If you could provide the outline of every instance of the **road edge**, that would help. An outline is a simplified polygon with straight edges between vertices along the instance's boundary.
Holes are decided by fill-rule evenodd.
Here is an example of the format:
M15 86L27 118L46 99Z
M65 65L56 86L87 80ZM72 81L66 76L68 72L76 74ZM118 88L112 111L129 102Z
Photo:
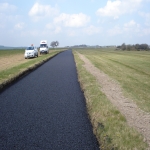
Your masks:
M0 83L0 93L6 89L7 87L12 86L10 85L14 83L31 72L41 66L45 63L59 54L65 51L61 51L59 52L58 53L53 55L54 56L50 56L50 57L43 60L38 63L37 63L32 66L27 68L23 71L18 72L18 73L9 79L5 80L4 82Z

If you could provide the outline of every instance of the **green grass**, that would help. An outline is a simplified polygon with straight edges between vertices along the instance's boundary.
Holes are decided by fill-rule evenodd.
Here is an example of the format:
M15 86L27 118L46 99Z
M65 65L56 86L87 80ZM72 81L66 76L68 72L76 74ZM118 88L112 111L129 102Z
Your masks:
M69 48L61 48L57 47L59 48L51 48L48 50L65 50Z
M110 76L118 82L124 90L124 93L129 97L134 100L138 107L147 112L150 112L150 61L150 52L132 51L116 51L112 50L112 51L106 49L104 50L79 50L79 52L85 55L94 65L105 73Z
M24 54L25 50L23 49L16 49L18 50L14 49L10 49L12 50L0 50L0 57L8 56L13 55L20 54Z
M45 60L48 59L53 56L59 53L60 52L62 51L57 50L45 55L41 55L40 57L28 59L28 61L22 64L18 64L17 66L4 70L0 72L0 84L6 81L8 81L12 78L24 71L29 68L31 68L35 66L35 65L40 63ZM12 54L9 55L15 55L19 53L23 53L19 51L17 50L13 50L15 51L10 53ZM3 56L10 52L7 51L7 52L0 53L3 55ZM23 52L24 55L24 50Z
M143 142L143 137L132 128L128 126L125 117L121 115L121 114L111 103L107 98L101 91L101 87L100 86L97 82L94 76L87 72L85 68L83 66L84 62L80 59L76 53L74 51L74 55L78 73L78 78L81 86L84 92L84 94L86 98L86 102L89 115L93 126L93 130L99 142L101 150L131 150L135 149L140 150L145 150L148 145L147 144ZM89 58L94 56L90 56L95 52L90 52L90 54L85 51L81 51L83 54L88 53Z

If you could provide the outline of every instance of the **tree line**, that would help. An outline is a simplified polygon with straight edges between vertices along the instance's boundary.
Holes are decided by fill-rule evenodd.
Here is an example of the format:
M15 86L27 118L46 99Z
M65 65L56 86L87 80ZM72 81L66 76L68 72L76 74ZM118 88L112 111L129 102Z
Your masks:
M147 50L145 51L150 50L150 48L148 44L141 44L129 45L131 44L126 45L124 42L121 46L117 46L117 49L128 50L128 51L133 50L137 50L138 51L143 50Z

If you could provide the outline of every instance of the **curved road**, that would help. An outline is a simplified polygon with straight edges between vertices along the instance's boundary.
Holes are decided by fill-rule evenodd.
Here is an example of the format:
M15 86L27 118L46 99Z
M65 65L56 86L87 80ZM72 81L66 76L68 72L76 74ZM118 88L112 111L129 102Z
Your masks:
M67 150L98 150L98 144L96 139L92 132L92 127L88 118L86 111L86 106L84 97L79 85L77 78L76 70L73 56L71 50L69 50L61 53L44 64L8 88L0 94L0 149L3 150Z

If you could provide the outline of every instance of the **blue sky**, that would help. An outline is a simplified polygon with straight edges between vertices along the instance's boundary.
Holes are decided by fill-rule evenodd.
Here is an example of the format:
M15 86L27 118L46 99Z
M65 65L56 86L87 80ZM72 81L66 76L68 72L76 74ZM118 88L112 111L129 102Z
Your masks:
M98 45L102 46L111 45L121 45L122 43L129 44L140 44L145 43L150 45L150 0L83 0L32 0L28 1L14 0L0 0L0 45L9 46L27 46L33 43L34 45L39 46L40 40L47 40L49 45L53 41L59 41L60 47L65 46L70 46L83 44L90 45Z

